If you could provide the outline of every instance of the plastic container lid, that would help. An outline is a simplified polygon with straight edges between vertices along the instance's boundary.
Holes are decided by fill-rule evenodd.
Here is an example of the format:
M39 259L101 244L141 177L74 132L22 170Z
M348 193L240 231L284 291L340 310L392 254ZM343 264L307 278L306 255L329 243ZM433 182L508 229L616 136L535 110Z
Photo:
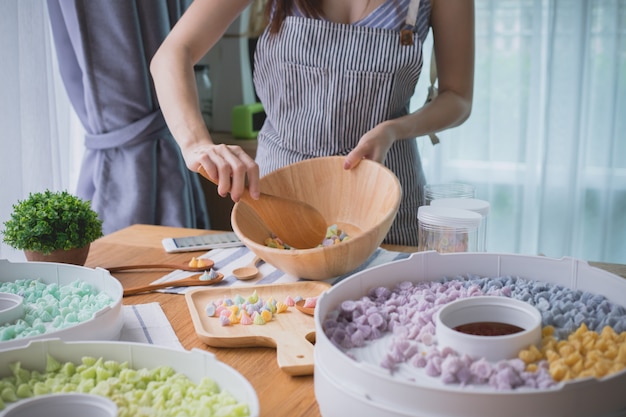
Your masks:
M426 198L430 200L441 198L457 197L466 198L473 198L475 194L475 188L473 185L461 183L441 183L437 184L426 184L424 187L424 193Z
M430 205L438 207L446 207L462 209L469 210L480 214L485 218L489 213L490 208L490 204L488 201L472 198L442 198L440 199L436 199L431 201Z
M475 212L469 210L445 207L427 206L420 206L418 209L418 221L434 226L438 226L454 228L473 229L477 229L479 226L483 216Z

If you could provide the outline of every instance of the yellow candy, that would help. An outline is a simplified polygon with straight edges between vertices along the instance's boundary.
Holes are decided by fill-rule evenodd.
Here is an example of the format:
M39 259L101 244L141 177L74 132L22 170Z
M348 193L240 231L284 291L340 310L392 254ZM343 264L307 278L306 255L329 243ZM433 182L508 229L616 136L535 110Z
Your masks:
M199 258L200 259L196 259L196 267L204 267L208 266L208 262L206 260Z
M289 306L286 304L281 302L277 302L276 307L276 313L282 313L288 310Z
M234 311L232 311L229 317L231 324L236 324L240 322L240 317L238 313Z
M262 318L263 318L265 322L268 322L272 320L272 313L268 310L262 310L261 314L260 314Z
M550 375L557 381L564 381L577 378L585 378L590 377L601 378L623 370L626 366L626 332L618 334L611 327L607 326L599 333L590 331L584 323L565 340L557 341L554 336L554 329L548 326L542 330L543 337L541 351L531 348L521 351L519 356L527 365L527 371L534 371L538 369L537 362L545 358L548 362Z

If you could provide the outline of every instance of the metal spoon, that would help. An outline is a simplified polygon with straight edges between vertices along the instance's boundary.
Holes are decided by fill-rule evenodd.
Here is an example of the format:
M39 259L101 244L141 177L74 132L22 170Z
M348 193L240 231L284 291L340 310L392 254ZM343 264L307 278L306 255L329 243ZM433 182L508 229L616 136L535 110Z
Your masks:
M258 200L253 199L247 191L242 195L241 200L250 206L258 215L272 232L291 247L299 249L305 249L317 247L324 239L328 226L327 222L319 211L305 202L269 194L262 193ZM200 166L199 173L217 186L217 181L208 176L204 168Z
M254 278L258 275L259 269L255 266L261 259L256 255L253 260L248 264L242 267L237 268L232 271L232 273L237 279L242 280L249 280Z

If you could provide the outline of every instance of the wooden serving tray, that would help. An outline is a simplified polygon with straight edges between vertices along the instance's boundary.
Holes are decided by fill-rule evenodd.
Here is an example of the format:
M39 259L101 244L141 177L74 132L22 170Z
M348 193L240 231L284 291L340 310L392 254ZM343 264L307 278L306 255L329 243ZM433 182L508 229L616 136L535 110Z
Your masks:
M263 325L248 325L236 324L223 326L218 317L208 317L205 311L207 304L226 298L234 299L238 295L247 298L256 290L259 297L266 301L271 297L281 302L288 296L294 297L299 296L305 298L318 296L331 286L327 283L320 281L304 281L292 283L263 285L256 286L213 288L202 288L187 292L185 296L197 335L202 342L212 347L276 347L278 366L289 375L313 375L313 344L315 340L315 326L314 317L299 311L295 307L290 307L287 311L276 315L271 321Z

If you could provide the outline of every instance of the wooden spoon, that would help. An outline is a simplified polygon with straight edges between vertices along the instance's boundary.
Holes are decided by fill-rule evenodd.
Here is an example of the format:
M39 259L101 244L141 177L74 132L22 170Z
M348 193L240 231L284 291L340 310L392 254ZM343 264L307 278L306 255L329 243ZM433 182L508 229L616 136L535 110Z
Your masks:
M137 294L154 291L160 289L178 287L199 286L212 285L223 280L224 276L222 273L217 273L216 277L209 280L200 280L201 275L166 282L150 284L126 289L124 289L123 294L125 296L135 295Z
M302 201L287 198L263 193L257 201L251 197L248 191L242 195L241 200L250 206L258 215L272 232L284 242L293 248L302 249L314 248L321 244L326 234L328 224L320 212L310 205ZM199 173L217 186L217 181L209 177L204 168L200 166Z
M204 265L199 267L192 267L187 264L170 264L166 263L162 264L146 264L126 265L107 267L101 267L111 272L116 272L128 270L142 269L166 269L179 270L191 272L201 272L210 270L214 265L214 261L207 259L203 259Z
M232 271L232 274L239 280L249 280L257 276L260 270L255 265L261 260L259 256L255 256L253 260L248 264L242 267L237 268Z
M296 302L295 307L300 311L305 314L313 316L315 308L313 307L305 307L304 304L305 304L305 300L300 300Z

